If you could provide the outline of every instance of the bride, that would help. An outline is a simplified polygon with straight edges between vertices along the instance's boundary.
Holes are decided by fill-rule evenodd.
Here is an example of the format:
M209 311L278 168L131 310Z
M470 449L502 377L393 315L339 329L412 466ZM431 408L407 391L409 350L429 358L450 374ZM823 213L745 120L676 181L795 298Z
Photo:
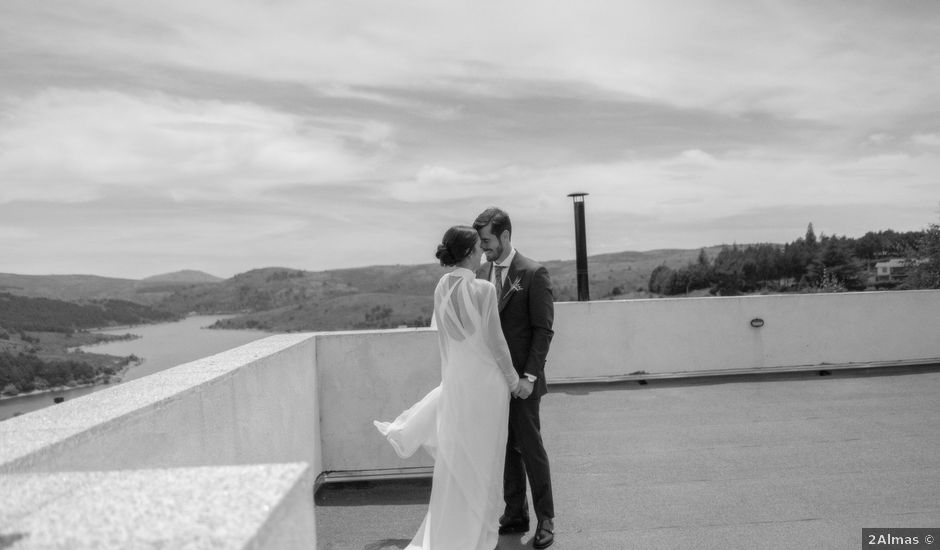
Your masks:
M392 422L373 422L401 457L410 457L421 445L435 458L429 510L407 550L493 550L497 544L499 515L503 505L502 492L510 393L518 390L519 378L511 362L510 353L500 327L495 288L490 282L475 278L475 269L479 267L482 251L477 231L467 226L454 226L446 231L436 254L442 265L456 267L441 278L435 290L432 327L437 327L441 357L442 383Z

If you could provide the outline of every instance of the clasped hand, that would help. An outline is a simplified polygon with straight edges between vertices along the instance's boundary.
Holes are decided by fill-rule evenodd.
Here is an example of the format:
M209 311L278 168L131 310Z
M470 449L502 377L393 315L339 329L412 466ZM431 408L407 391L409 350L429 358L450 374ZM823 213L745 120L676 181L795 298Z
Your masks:
M520 380L516 390L512 392L513 396L521 399L525 399L533 392L534 384L527 379L524 378Z

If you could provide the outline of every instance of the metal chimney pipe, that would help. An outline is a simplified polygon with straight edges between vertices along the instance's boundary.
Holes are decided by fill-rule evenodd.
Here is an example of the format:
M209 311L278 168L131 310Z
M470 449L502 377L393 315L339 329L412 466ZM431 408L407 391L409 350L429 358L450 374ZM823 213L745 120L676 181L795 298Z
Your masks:
M590 301L586 245L585 219L584 206L584 197L589 193L578 192L567 195L573 199L575 224L576 248L576 261L578 293L578 301Z

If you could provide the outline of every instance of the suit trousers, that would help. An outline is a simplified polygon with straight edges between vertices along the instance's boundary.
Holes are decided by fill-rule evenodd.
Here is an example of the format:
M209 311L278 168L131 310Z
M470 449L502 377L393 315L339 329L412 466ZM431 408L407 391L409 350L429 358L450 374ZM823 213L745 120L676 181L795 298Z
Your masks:
M511 518L528 518L528 508L526 500L526 480L527 477L533 498L533 506L538 522L554 517L553 499L549 463L540 432L540 420L539 415L540 397L533 394L527 399L510 398L509 426L504 473L504 497L506 505L505 514Z

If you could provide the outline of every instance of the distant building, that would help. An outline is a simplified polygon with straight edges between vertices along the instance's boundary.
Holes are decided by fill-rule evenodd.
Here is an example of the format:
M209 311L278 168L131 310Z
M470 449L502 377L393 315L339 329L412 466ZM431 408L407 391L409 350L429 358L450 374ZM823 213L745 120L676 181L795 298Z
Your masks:
M886 261L879 262L875 264L875 283L892 283L902 281L906 276L908 270L912 264L917 264L906 259L901 259L893 258Z

